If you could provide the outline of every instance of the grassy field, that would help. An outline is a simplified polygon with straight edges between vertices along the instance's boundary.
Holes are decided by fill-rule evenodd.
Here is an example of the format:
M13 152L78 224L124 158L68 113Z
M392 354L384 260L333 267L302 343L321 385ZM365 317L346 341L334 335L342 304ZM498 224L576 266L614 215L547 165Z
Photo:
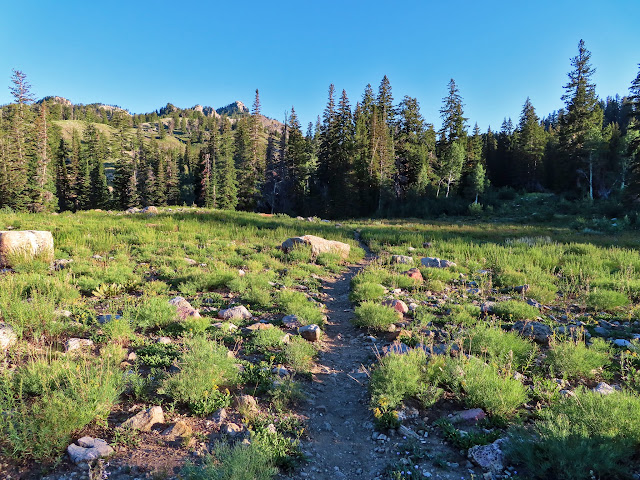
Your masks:
M89 212L55 215L0 213L0 230L50 230L54 235L56 261L72 260L58 270L39 260L14 259L11 271L0 274L0 320L10 325L18 338L0 367L0 449L15 464L52 465L72 440L92 432L114 445L132 449L145 435L117 427L133 405L162 405L170 418L204 419L224 407L251 432L251 446L218 447L219 457L183 469L183 478L205 478L248 465L269 479L276 468L290 471L302 457L298 442L305 426L295 412L301 383L307 381L316 351L315 345L287 332L282 317L295 314L300 324L322 324L325 315L321 279L338 273L365 255L354 238L354 230L378 258L352 280L351 300L356 304L354 323L373 336L397 348L371 366L371 411L379 429L398 428L408 405L420 408L422 418L443 409L443 402L462 408L482 408L488 418L463 431L445 418L433 421L434 431L454 447L465 450L506 437L505 459L522 478L631 478L640 441L640 359L640 256L636 232L620 230L610 234L581 233L562 226L533 226L465 220L450 222L372 222L332 223L244 213L182 208L161 210L159 215ZM286 254L277 247L288 237L310 234L351 244L351 255L345 262L336 254L313 256L310 248L300 247ZM184 296L203 316L180 318L169 298ZM218 320L218 311L237 305L246 306L252 319ZM445 268L427 267L420 259L431 256L456 263ZM82 353L67 352L70 339L91 340ZM237 401L243 395L257 396L260 409ZM196 432L183 439L186 446L201 440ZM399 315L396 299L405 303L409 311ZM389 478L409 478L398 472L389 471ZM603 394L605 382L613 393Z

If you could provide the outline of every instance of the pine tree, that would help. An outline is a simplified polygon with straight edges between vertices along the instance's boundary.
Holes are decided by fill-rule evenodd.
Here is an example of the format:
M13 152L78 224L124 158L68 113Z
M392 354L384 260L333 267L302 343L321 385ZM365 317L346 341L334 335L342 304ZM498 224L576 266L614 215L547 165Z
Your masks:
M307 139L303 136L300 123L293 106L288 121L288 134L285 157L287 159L289 175L291 183L291 213L296 214L300 214L306 211L306 200L309 193L310 162L311 160Z
M337 115L335 105L335 87L332 83L329 87L328 102L323 113L322 122L319 130L318 149L318 166L317 173L318 199L321 203L320 214L327 214L329 211L329 186L333 178L334 173L332 170L333 159L337 144Z
M562 98L566 105L566 114L562 117L560 127L560 146L564 153L569 169L566 173L574 177L578 185L581 178L586 178L588 186L588 197L593 200L594 170L598 161L597 152L600 147L603 113L598 101L591 78L595 72L590 63L591 54L585 47L584 41L580 40L578 48L578 55L571 60L573 70L568 74L569 82L564 86L565 92Z
M628 195L633 200L637 202L640 198L640 70L638 75L632 82L630 89L630 94L627 98L627 102L629 106L629 124L627 132L625 136L626 150L626 154L629 164L629 175L630 173Z
M64 139L60 139L59 147L55 157L55 180L56 194L58 201L58 206L61 211L73 210L74 209L72 183L68 171L67 165L70 155L69 149Z
M258 204L258 200L260 195L260 183L263 174L260 173L260 166L252 164L252 159L251 126L246 118L242 118L237 121L235 125L233 153L238 176L238 208L242 210L251 211L255 210ZM223 123L230 121L224 118L222 118Z
M84 139L85 147L83 151L83 156L82 165L86 165L89 173L88 177L88 196L86 204L84 208L107 208L110 198L105 174L104 163L106 156L104 140L101 140L100 135L93 123L89 123L85 128L84 135Z
M217 207L223 209L230 210L234 210L238 204L238 188L236 171L234 159L234 137L232 132L230 123L223 118L220 133L220 142L217 156L215 164L218 170L218 186Z
M459 182L463 169L466 156L466 119L463 115L463 106L462 99L455 81L451 78L448 88L448 95L443 98L443 105L440 111L443 122L437 147L438 159L438 183L437 196L441 185L446 185L447 189L446 197L450 195L451 187Z
M420 112L420 108L417 99L405 96L399 107L399 116L395 143L396 165L398 172L399 183L398 188L403 197L410 190L417 193L423 193L427 184L431 167L429 159L433 146L428 144L427 131L425 122Z
M47 112L46 103L42 102L39 107L39 112L36 118L34 131L35 149L31 170L32 172L30 184L31 198L31 210L39 212L46 211L53 211L56 207L57 199L54 194L55 186L50 166L51 160L49 141L49 127L47 119Z
M546 142L546 138L544 127L541 123L529 98L527 97L521 113L518 128L518 134L516 146L515 146L519 163L515 165L517 176L515 183L519 186L527 188L531 190L542 190L542 185L543 173L542 169L543 165L543 159Z

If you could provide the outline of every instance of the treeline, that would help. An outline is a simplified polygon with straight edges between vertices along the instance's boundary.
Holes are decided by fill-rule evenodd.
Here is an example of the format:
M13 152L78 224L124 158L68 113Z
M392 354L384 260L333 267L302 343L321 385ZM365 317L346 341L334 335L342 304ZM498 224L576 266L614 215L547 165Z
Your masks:
M0 109L0 207L36 211L105 208L125 209L133 206L194 204L210 207L333 217L414 214L426 203L456 201L479 207L489 190L500 188L561 193L570 198L637 200L640 195L640 73L631 83L629 96L597 98L589 52L582 41L572 61L562 109L541 119L528 97L516 122L506 118L499 131L481 132L476 124L470 132L462 97L455 81L451 80L440 110L442 126L438 131L422 117L417 99L406 96L396 104L389 80L385 75L376 92L368 84L360 100L353 107L344 89L339 96L332 84L322 117L303 129L293 107L279 129L261 115L258 90L251 112L237 111L230 117L201 109L182 110L170 105L150 114L132 116L120 108L99 106L74 106L52 98L34 104L25 75L15 70L11 88L15 102ZM85 120L85 126L64 138L59 120Z

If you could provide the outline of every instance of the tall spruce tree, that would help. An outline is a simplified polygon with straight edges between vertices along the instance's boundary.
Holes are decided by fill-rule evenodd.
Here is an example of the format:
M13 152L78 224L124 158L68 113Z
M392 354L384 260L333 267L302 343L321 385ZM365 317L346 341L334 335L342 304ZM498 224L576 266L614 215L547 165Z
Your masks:
M55 156L55 182L56 194L58 201L58 206L61 211L66 211L74 209L73 198L73 187L66 163L69 163L70 151L64 139L61 138L59 144L58 150Z
M420 108L417 99L405 96L398 109L398 120L396 130L395 152L398 183L397 189L403 197L410 191L421 194L426 188L430 172L429 156L434 146L429 144L425 122L420 112Z
M629 169L630 177L629 181L628 196L635 202L640 201L640 70L638 74L631 84L630 93L627 99L629 107L629 124L625 140L627 146L626 153L629 163Z
M224 119L221 123L220 137L219 146L215 163L218 170L218 184L217 207L229 210L234 210L238 204L238 188L236 170L234 160L234 138L229 120Z
M516 148L518 164L514 165L517 175L516 182L516 186L524 187L530 190L542 190L543 170L543 159L546 143L546 137L544 128L528 96L522 110L518 126L518 136L516 142Z
M571 61L573 69L569 74L569 82L564 86L565 92L562 98L566 105L566 112L561 119L559 140L562 151L569 167L568 175L575 179L577 185L581 184L581 180L586 180L587 185L588 197L593 200L594 171L599 160L597 153L600 147L603 116L603 111L599 104L592 77L596 70L590 64L591 54L586 48L583 40L579 40L578 53Z
M467 118L464 117L462 98L454 79L451 79L448 86L448 94L443 99L443 105L440 110L441 117L443 122L439 134L440 138L437 146L438 162L437 174L438 180L437 197L442 185L446 185L446 198L451 192L451 188L458 183L462 174L466 155L466 124Z
M309 191L310 163L311 157L307 140L303 135L301 130L301 126L294 108L292 105L291 113L289 117L288 135L286 147L286 157L288 164L288 168L291 185L291 213L296 214L301 214L306 212L306 202Z

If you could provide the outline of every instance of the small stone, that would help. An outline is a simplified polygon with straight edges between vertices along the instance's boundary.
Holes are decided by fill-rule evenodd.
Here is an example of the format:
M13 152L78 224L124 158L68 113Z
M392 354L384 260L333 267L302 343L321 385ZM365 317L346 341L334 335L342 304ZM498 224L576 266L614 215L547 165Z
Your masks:
M616 392L616 389L605 382L600 382L593 390L594 392L599 393L603 395L607 395L612 394Z
M162 407L158 406L155 406L142 411L127 420L120 425L121 427L143 431L150 431L153 426L158 423L164 423L164 416Z
M468 458L485 470L495 474L500 474L504 468L503 465L503 453L501 447L502 444L508 440L503 438L497 440L491 444L482 446L478 445L469 449L468 454Z
M94 346L94 342L89 339L73 338L69 338L65 343L65 348L66 352L71 352L83 349L84 348L90 348Z
M172 339L170 337L162 336L163 337L159 337L156 341L156 343L161 344L167 345L172 343Z
M431 268L445 268L454 267L457 265L454 262L433 257L426 257L421 259L421 262L424 267Z
M184 437L188 436L192 434L192 428L183 421L178 421L163 431L161 435L168 437L169 441L175 440L180 437Z
M230 308L221 310L218 313L218 318L226 320L244 319L248 319L253 318L251 314L244 305L241 305Z
M250 395L240 395L235 398L234 403L234 407L238 410L244 410L250 412L254 412L254 413L259 411L259 407L256 398Z
M122 318L122 316L117 314L103 314L105 315L101 315L97 316L97 322L101 324L105 324L110 322L114 320L117 320Z
M393 255L391 258L391 262L397 264L412 264L413 262L413 257L409 256L401 255Z
M635 347L632 343L625 339L616 339L612 342L615 346L630 349L635 349Z
M99 458L104 458L113 455L114 451L103 439L96 439L86 436L78 440L78 445L72 444L67 447L67 452L72 462L78 465L91 462Z
M466 410L454 413L454 416L450 418L451 423L458 423L475 424L486 417L485 413L482 409L478 408L473 408L475 409Z
M285 368L281 366L277 366L272 369L272 373L277 375L281 377L284 377L289 375L289 371Z
M226 409L225 408L221 408L212 414L209 418L211 421L218 425L222 424L226 419L227 417Z
M0 322L0 351L4 351L15 344L17 341L17 336L14 331L12 327L8 324Z
M402 273L402 274L407 276L411 278L420 283L421 283L425 280L424 279L419 269L415 268L412 268L408 270Z
M190 318L200 318L200 315L197 309L195 309L184 297L178 296L169 300L169 304L175 306L178 319L183 320Z
M185 257L184 260L188 265L192 266L197 265L198 262L197 261L187 257Z
M225 434L233 437L238 435L244 431L242 430L244 430L242 426L232 422L227 422L229 423L224 424L221 429L221 432Z
M319 326L314 324L310 324L312 325L307 325L299 328L298 333L305 339L309 341L314 342L320 340L322 332Z
M409 310L406 304L401 300L393 299L391 300L387 300L383 302L383 305L388 306L392 308L401 314L406 314Z
M298 328L301 324L297 316L295 315L288 315L284 317L283 317L282 321L285 328L290 329L294 329Z
M523 336L532 339L537 343L545 345L549 343L549 340L552 335L552 331L550 327L543 323L535 321L518 321L513 325L512 330L518 332Z

